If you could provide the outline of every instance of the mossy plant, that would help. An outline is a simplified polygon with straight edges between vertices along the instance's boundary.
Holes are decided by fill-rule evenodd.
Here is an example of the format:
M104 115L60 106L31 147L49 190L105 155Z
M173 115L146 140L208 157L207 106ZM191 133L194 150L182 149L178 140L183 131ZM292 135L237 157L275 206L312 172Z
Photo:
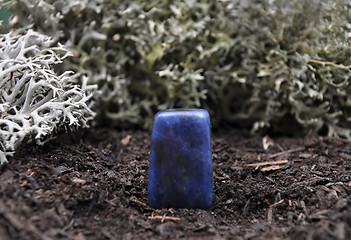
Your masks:
M149 1L104 0L74 1L35 0L30 2L22 0L13 0L5 5L15 13L18 19L13 28L32 28L53 38L55 43L61 42L74 53L75 58L67 59L58 71L72 70L87 73L90 84L98 84L101 94L95 94L97 122L122 127L139 126L150 127L155 111L177 107L204 107L211 113L214 124L227 123L250 127L255 131L271 129L287 132L296 132L295 128L319 130L325 128L330 136L342 136L350 139L351 90L350 83L351 70L350 23L351 2L346 0L332 1L303 0L281 1L277 0L219 1L192 0L178 1L159 0Z

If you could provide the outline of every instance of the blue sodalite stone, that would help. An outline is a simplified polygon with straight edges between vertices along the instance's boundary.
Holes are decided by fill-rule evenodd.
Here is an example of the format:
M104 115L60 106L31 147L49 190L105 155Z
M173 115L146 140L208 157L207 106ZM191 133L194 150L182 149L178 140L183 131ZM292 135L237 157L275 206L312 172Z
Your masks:
M148 196L150 206L154 208L198 208L205 209L209 208L212 202L213 191L212 178L211 136L210 129L210 118L208 112L202 109L174 109L162 111L156 114L153 125L151 147L149 173Z

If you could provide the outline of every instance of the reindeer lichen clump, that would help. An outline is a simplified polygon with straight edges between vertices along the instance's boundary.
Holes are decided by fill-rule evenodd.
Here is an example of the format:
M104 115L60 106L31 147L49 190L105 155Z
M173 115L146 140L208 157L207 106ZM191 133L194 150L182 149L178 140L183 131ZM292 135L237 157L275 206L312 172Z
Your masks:
M83 91L76 83L79 76L75 75L71 72L65 72L59 75L53 70L53 66L60 63L71 54L66 48L60 45L56 47L50 47L53 41L50 37L28 30L25 34L16 35L14 32L0 35L0 163L7 162L7 156L12 155L20 143L27 142L34 140L39 144L50 138L53 133L63 128L71 128L79 126L86 127L88 123L95 115L88 105L91 104L91 96L88 91ZM90 86L91 89L96 87Z

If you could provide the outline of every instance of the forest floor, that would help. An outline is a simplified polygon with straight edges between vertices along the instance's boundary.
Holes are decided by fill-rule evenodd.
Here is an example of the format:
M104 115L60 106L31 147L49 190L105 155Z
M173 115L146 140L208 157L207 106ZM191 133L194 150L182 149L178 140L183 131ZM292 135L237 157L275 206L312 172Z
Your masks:
M266 140L273 145L266 151L263 149L262 138L237 129L217 131L212 133L214 200L212 207L208 210L190 209L151 209L147 203L148 166L150 145L150 133L142 131L122 131L93 128L74 133L60 135L57 139L41 147L30 145L19 150L0 171L0 235L2 240L15 239L72 239L77 240L94 239L295 239L315 240L320 239L351 239L351 147L349 142L326 137L308 136L300 138L276 137Z

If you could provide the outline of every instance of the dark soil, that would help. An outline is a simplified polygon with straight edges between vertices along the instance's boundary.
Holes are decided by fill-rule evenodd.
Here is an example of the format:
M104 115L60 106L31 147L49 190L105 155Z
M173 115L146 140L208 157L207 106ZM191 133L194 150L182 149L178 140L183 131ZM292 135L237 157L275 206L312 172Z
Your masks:
M28 146L21 150L0 171L0 239L168 239L339 239L351 239L351 147L348 141L312 136L301 138L278 137L267 141L275 144L266 151L263 150L262 138L238 130L222 131L213 133L214 202L210 210L166 209L159 210L151 209L147 204L148 165L150 144L150 133L139 131L124 132L107 129L91 129L72 134L65 134L42 147ZM256 163L266 163L262 167Z

